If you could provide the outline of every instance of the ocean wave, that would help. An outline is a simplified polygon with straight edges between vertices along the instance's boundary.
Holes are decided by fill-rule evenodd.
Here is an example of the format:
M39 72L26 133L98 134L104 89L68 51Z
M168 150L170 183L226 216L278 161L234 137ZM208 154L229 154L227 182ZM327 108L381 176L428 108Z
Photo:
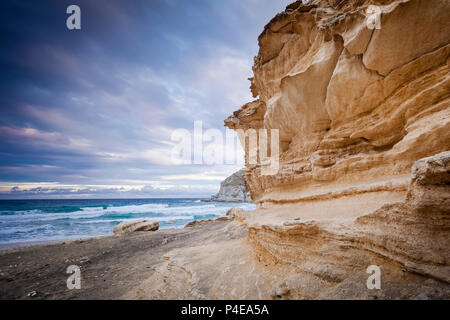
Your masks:
M122 215L127 214L148 213L158 209L164 208L168 206L167 204L146 204L142 205L112 206L81 207L79 211L62 213L46 212L41 209L37 209L21 211L17 211L12 214L0 216L0 221L14 221L18 220L23 221L29 221L31 220L46 221L68 219L86 219L100 217L105 215L114 214Z
M46 225L33 225L19 226L9 227L4 229L0 229L0 236L15 234L19 234L23 233L24 234L28 234L31 232L49 232L56 229L53 225L49 224L44 224Z
M104 214L107 213L127 213L125 214L134 213L146 213L155 210L168 207L168 204L143 204L141 205L132 205L118 206L98 207L83 207L80 209L84 212L100 212Z
M93 237L113 234L113 226L123 222L129 222L144 219L157 221L161 222L161 228L175 228L182 227L189 221L210 219L224 215L232 207L240 207L245 210L254 209L256 205L240 203L205 203L198 200L170 200L166 202L150 203L139 203L134 204L128 200L124 203L119 204L112 201L99 202L91 205L87 202L85 205L77 203L59 206L42 206L32 203L27 211L22 207L16 211L9 207L4 206L0 212L0 244L59 240L77 238Z
M0 222L23 221L45 221L69 219L89 219L102 217L119 218L132 218L136 215L152 215L173 216L175 220L177 216L200 216L205 214L218 216L226 214L232 205L227 206L223 204L217 205L213 204L197 205L173 206L166 204L144 204L140 205L110 206L81 207L79 211L73 212L54 212L50 213L37 209L22 211L17 211L13 214L5 215L0 215ZM240 204L239 207L246 209L252 209L253 204Z
M119 219L102 219L104 220L99 219L94 220L78 221L73 223L80 224L92 224L111 223L117 223L128 222L139 221L143 219L141 218L131 218L129 219L125 218ZM149 217L148 220L154 220L160 222L165 222L183 220L192 220L196 218L193 216L158 216L156 217Z
M65 219L70 219L91 218L103 215L101 213L87 212L79 211L71 213L50 213L44 212L37 210L24 211L16 212L16 215L0 216L0 221L47 221Z

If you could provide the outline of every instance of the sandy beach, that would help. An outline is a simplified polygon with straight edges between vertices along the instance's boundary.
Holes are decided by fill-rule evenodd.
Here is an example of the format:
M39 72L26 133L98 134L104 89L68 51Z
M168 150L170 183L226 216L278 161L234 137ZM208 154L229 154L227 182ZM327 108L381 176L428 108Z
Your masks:
M257 228L248 216L260 216L265 214L260 210L248 214L242 211L233 219L222 219L199 222L190 227L181 229L164 229L153 232L143 232L6 249L0 251L0 299L97 300L123 299L128 300L184 300L223 300L247 299L251 300L356 299L422 299L449 299L448 283L382 257L360 249L352 255L351 260L339 266L323 260L324 256L315 254L303 263L293 263L275 257L288 253L280 249L271 253L258 244ZM367 261L379 265L383 273L382 290L368 290L366 286L367 278L366 267ZM70 290L66 285L70 275L65 272L72 265L79 266L81 275L81 288ZM277 248L281 244L290 247L289 242L297 236L294 228L289 237L278 238L274 230L264 229L274 242L270 245ZM319 233L311 239L318 251L324 252L324 246ZM312 250L303 243L302 250ZM336 252L333 247L329 251Z
M165 254L173 249L189 246L193 246L206 240L229 222L222 221L208 223L206 228L202 225L190 228L180 229L166 229L155 232L140 232L122 236L111 236L21 247L0 250L0 299L119 299L125 294L136 287L152 275L155 266L161 263ZM81 290L68 290L66 281L70 275L65 273L69 265L78 265L81 269ZM27 297L29 293L34 291L38 293L33 297Z
M5 34L0 39L7 50L0 56L2 76L0 147L0 300L190 300L203 301L342 300L450 300L450 0L362 0L156 1L109 1L101 4L85 1L68 7L56 0L43 3L11 1L4 9ZM299 304L293 312L304 313Z

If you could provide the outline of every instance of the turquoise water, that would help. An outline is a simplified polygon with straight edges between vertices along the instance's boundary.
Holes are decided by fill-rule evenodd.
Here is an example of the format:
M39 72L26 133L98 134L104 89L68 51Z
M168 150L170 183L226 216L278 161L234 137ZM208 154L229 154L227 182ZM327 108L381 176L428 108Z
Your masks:
M214 218L225 215L228 210L233 207L240 207L246 210L254 210L255 204L237 203L202 202L197 199L155 199L123 200L92 200L84 199L82 200L0 200L0 247L13 246L17 244L86 238L113 234L113 228L120 223L143 219L159 221L161 228L180 228L190 221Z

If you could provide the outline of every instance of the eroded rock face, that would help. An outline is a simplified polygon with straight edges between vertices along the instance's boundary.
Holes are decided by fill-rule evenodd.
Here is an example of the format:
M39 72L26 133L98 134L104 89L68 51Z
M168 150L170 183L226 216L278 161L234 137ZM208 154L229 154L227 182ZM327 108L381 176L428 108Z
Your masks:
M135 232L144 231L156 231L158 230L160 225L159 222L150 221L144 220L139 220L141 221L136 221L124 223L122 223L113 228L114 234L118 235L123 234L127 234Z
M246 183L244 177L244 170L240 170L227 178L221 183L219 192L215 195L211 197L209 201L222 202L251 202L248 189L246 187Z
M246 147L246 181L257 209L251 212L235 211L229 214L234 219L213 238L194 247L177 249L168 254L154 276L129 296L135 298L258 299L412 299L425 296L434 299L450 299L450 75L449 71L450 35L450 1L428 0L310 0L306 6L299 0L272 19L258 39L260 48L254 63L251 90L256 100L245 105L226 120L225 125L234 130L265 129L280 129L280 169L275 175L261 175L262 167L250 163ZM377 265L382 273L381 290L369 290L367 286L367 267ZM377 5L381 14L380 29L368 29L364 14L369 5Z
M374 253L403 265L406 270L450 283L450 231L450 152L445 152L435 156L420 160L413 167L413 173L406 197L403 201L389 203L389 193L384 193L386 205L376 205L372 202L377 196L363 193L357 197L328 199L315 204L305 203L259 211L262 216L248 215L246 219L249 229L249 236L264 254L268 253L276 259L294 264L302 269L306 266L314 266L314 271L320 273L323 266L335 265L334 276L341 281L345 280L347 272L353 272L355 264L373 260L369 252ZM359 205L359 209L351 209Z
M263 206L286 201L299 201L325 189L351 188L356 184L376 183L379 189L389 190L393 180L406 195L410 168L416 160L448 150L450 138L449 78L450 26L450 2L437 0L333 1L316 0L304 5L299 0L273 19L265 28L259 39L260 50L253 66L254 76L251 80L251 89L257 100L244 106L225 121L225 125L233 129L280 129L281 162L278 174L270 176L261 175L261 166L248 166L247 181L253 200ZM377 5L381 13L380 29L368 29L365 16L368 5Z
M329 197L313 203L303 202L247 212L240 209L230 210L229 216L233 219L213 236L195 246L176 249L168 253L150 278L124 297L130 299L414 299L421 295L436 299L450 299L450 229L450 151L432 157L418 161L415 165L406 198L402 201L380 205L376 195L370 192L347 198L340 199ZM381 290L370 290L366 287L368 275L366 271L369 266L378 266L382 273ZM396 198L388 192L384 192L385 202ZM198 224L205 227L209 224Z

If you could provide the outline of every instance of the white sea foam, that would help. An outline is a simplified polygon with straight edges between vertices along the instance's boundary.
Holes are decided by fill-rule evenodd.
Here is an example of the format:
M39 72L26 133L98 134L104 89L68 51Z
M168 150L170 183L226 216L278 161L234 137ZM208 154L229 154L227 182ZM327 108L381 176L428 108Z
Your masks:
M49 224L44 224L46 225L33 225L19 226L9 227L4 229L0 229L0 235L8 235L12 234L21 233L27 234L28 233L37 231L48 232L56 229L55 228L54 226Z
M93 220L79 221L74 223L85 224L92 224L111 223L117 223L128 222L139 221L143 219L141 218L119 218L115 219ZM160 222L165 222L181 220L193 220L195 216L158 216L156 217L149 217L148 220L152 220Z
M241 203L203 203L198 200L172 202L168 199L168 203L157 203L115 206L109 204L94 206L80 206L78 211L68 212L46 212L44 208L31 210L15 211L0 211L0 245L4 244L59 240L91 237L112 234L112 225L144 219L158 221L165 227L182 227L188 220L213 218L224 215L232 207L240 207L247 211L255 208L255 204Z
M104 207L85 207L81 208L83 212L87 213L92 212L92 213L97 212L104 214L111 213L122 213L126 214L135 213L143 213L152 212L155 210L168 207L168 204L144 204L142 205L137 205L115 206L109 206L105 209Z
M47 221L65 219L83 219L94 218L113 213L122 214L145 213L153 212L155 210L167 207L167 204L146 204L142 205L134 205L115 207L111 206L106 208L102 207L82 207L81 210L72 212L56 213L50 213L35 209L36 210L18 211L13 215L0 215L0 221L27 221L31 220L36 221Z

